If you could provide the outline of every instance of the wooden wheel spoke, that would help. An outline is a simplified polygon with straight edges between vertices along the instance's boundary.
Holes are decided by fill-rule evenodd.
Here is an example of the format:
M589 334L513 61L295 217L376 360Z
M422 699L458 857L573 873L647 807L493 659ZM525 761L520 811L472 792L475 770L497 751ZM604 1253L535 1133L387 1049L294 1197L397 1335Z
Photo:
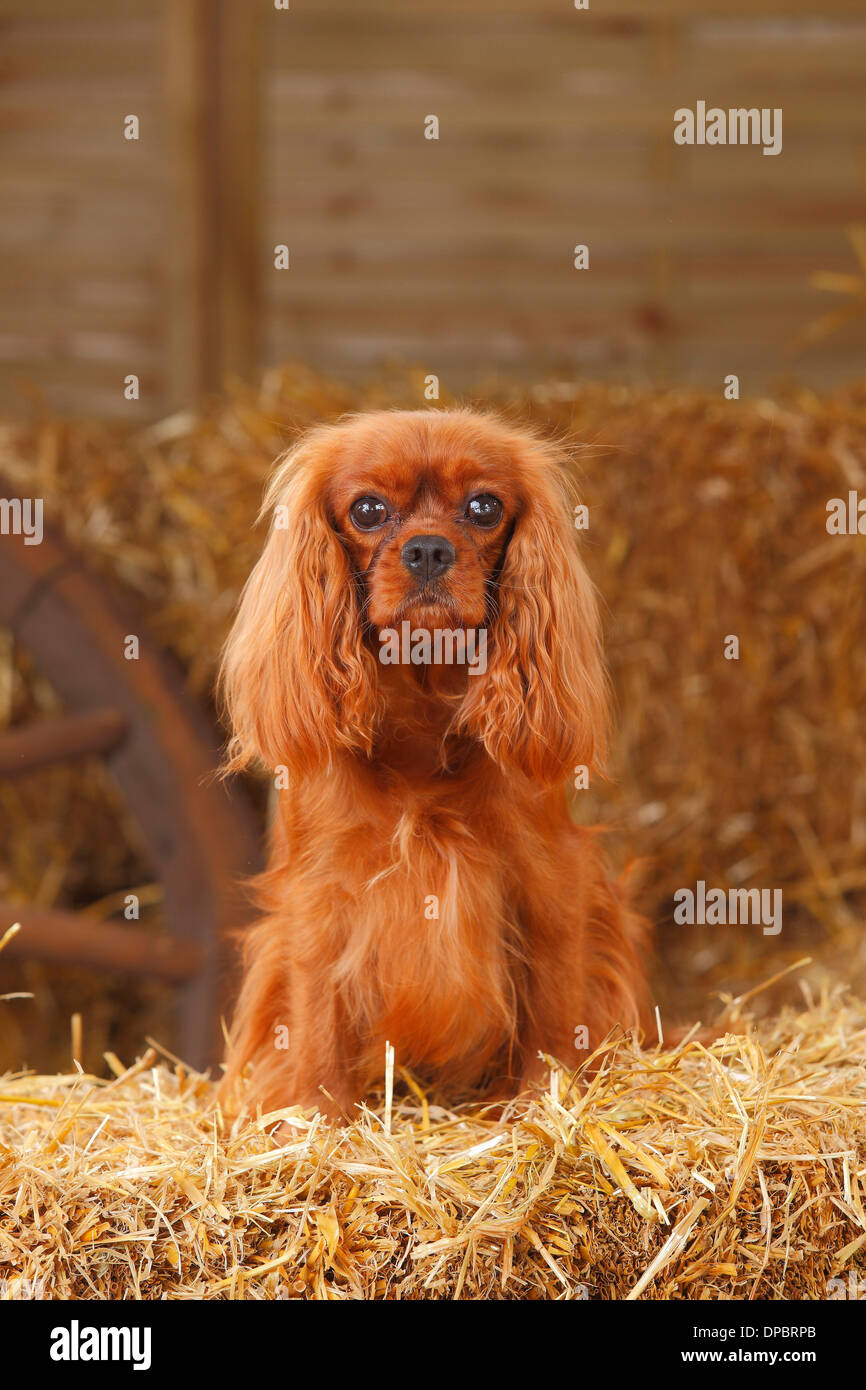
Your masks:
M177 984L190 981L202 966L204 955L202 947L190 941L157 934L144 927L91 920L82 914L0 904L0 937L15 922L21 922L21 930L6 943L4 956L39 959L54 964L66 964L110 970L142 977L158 978Z
M49 766L96 756L105 757L118 748L128 733L128 721L118 710L103 709L79 714L72 714L40 721L0 733L0 777L15 778Z

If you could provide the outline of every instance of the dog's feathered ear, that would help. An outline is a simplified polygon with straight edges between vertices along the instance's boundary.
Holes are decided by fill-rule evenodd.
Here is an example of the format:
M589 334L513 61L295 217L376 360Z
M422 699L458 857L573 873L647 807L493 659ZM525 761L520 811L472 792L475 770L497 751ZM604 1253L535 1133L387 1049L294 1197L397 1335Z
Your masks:
M321 494L332 454L329 429L312 433L282 459L267 492L261 514L269 518L271 530L262 554L247 582L223 655L218 688L234 734L228 750L228 770L240 770L259 760L271 769L285 765L294 777L329 763L340 747L369 754L378 715L375 661L363 644L356 588L349 558L332 526Z
M599 612L594 587L579 556L566 490L552 447L528 440L522 449L523 472L528 481L525 506L514 527L491 598L486 676L473 677L456 719L456 727L481 739L490 755L505 768L512 764L544 785L553 785L582 764L590 768L604 761L609 715L608 689L601 651Z

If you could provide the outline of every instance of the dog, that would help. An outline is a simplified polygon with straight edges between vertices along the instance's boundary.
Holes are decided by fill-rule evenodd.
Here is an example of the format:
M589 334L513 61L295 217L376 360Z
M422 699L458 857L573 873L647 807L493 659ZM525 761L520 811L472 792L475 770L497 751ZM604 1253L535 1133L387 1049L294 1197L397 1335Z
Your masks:
M228 1040L223 1095L248 1073L247 1105L268 1112L294 1104L343 1115L383 1076L386 1041L400 1064L447 1097L508 1096L544 1077L544 1053L576 1066L614 1027L638 1027L645 1019L644 925L607 871L598 830L576 826L569 814L565 780L603 766L609 702L596 595L580 556L560 447L491 414L463 409L369 412L312 430L279 463L264 499L271 534L245 587L224 652L219 688L232 735L225 766L232 771L263 764L282 786L272 827L268 868L255 885L262 916L245 934L243 981ZM463 639L478 658L483 638L484 662L448 661Z

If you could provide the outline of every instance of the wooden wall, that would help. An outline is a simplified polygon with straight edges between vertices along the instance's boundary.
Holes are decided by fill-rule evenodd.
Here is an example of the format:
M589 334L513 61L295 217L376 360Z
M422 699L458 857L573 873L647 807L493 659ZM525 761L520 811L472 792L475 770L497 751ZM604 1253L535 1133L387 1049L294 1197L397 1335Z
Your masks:
M459 388L496 369L524 377L540 372L717 384L736 371L746 392L793 373L818 386L851 377L866 368L866 315L795 358L790 348L804 327L841 301L809 284L814 271L857 272L847 228L866 219L866 8L855 0L592 0L586 13L565 0L298 0L283 12L268 0L0 0L0 412L25 410L35 393L60 412L150 417L188 403L223 380L293 356L342 373L364 373L385 358L412 361ZM775 159L754 148L679 148L673 141L673 111L703 98L709 105L783 107L784 149ZM141 376L142 401L133 408L122 399L122 380L131 371ZM142 121L140 141L123 140L123 117L132 112ZM572 269L574 244L590 245L591 270ZM276 243L290 246L291 269L272 266ZM424 117L439 117L440 140L424 140Z

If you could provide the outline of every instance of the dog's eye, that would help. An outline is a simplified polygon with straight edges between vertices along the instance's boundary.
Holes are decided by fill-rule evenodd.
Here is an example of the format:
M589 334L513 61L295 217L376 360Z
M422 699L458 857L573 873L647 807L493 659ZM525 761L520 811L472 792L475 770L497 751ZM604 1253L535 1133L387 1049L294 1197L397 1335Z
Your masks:
M495 526L501 518L503 510L502 504L499 499L490 494L480 494L471 499L467 507L466 514L469 520L476 526L489 528Z
M350 517L353 523L359 530L366 531L374 530L383 525L388 518L389 514L386 504L380 499L374 496L364 496L355 501L350 508Z

